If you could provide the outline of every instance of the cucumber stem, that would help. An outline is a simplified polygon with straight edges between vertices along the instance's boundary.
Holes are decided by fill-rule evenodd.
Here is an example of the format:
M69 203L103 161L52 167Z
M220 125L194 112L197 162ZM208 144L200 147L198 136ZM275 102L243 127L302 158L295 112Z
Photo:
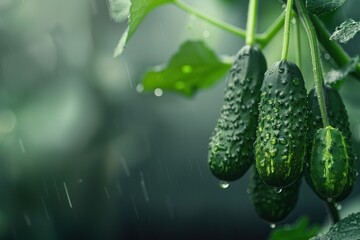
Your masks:
M290 37L290 28L291 14L292 10L293 0L288 0L287 2L285 18L284 35L283 44L282 55L281 59L283 60L287 60L288 54L289 43Z
M258 2L258 0L250 0L249 3L248 12L246 34L246 44L252 46L254 45L255 41L255 35L256 21Z
M312 63L313 67L315 87L319 104L320 111L324 127L329 126L329 122L326 110L325 100L323 86L324 88L324 83L321 64L320 60L319 49L317 40L315 30L312 24L310 17L305 8L304 1L302 0L295 0L296 8L307 34L309 41L311 56Z
M246 38L246 31L233 25L217 19L207 15L197 10L185 3L179 0L174 0L174 4L181 9L211 24L227 31L239 36L243 38Z
M339 213L337 209L334 204L335 203L326 202L327 207L328 211L329 214L333 222L333 224L337 223L340 219Z
M256 36L256 40L261 46L263 49L270 41L280 30L283 26L284 24L285 12L283 11L277 18L267 29L265 32Z
M301 70L302 63L301 50L301 41L300 24L300 20L298 15L296 14L295 13L296 18L295 16L296 21L295 26L295 42L296 48L295 52L296 60L298 66Z

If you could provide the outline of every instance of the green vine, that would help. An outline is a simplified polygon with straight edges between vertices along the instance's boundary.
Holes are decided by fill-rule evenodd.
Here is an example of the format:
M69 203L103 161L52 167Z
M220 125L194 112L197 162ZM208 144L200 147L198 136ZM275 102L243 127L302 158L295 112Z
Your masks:
M310 18L307 12L303 0L297 0L295 1L299 16L305 28L309 41L312 62L314 74L314 79L319 105L324 127L329 126L329 122L326 110L325 100L323 88L324 84L322 69L320 59L318 44L315 31Z
M287 60L288 54L289 43L290 37L290 28L291 14L292 10L293 0L288 0L287 3L285 18L284 35L283 44L282 55L281 59L283 60Z
M256 20L257 8L258 4L258 0L250 0L249 5L248 11L247 26L246 40L246 44L251 46L254 45L255 41L255 34Z

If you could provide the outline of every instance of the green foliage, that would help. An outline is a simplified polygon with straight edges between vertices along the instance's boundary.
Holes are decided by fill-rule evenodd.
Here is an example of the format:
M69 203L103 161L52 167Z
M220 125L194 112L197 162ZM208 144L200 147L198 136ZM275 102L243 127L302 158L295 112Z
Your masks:
M210 87L224 76L232 65L230 63L218 58L214 52L202 41L188 41L183 43L178 52L174 54L167 65L160 66L150 69L145 75L142 82L145 92L159 88L183 94L187 96L191 96L199 89Z
M261 90L261 100L259 106L259 122L257 131L256 152L256 167L263 181L272 186L277 187L285 187L295 182L300 176L303 166L303 159L305 155L305 139L307 128L307 96L303 78L299 68L293 62L283 61L277 62L266 72Z
M311 183L315 192L325 198L329 198L329 201L338 196L344 191L347 181L349 169L349 158L346 145L345 140L340 131L330 126L319 129L316 133L313 139L310 161L309 162L309 170Z
M319 227L320 226L316 225L309 226L310 220L306 217L302 217L297 220L297 222L292 225L286 225L282 227L278 227L273 231L272 232L269 238L269 240L307 240L317 235L319 231Z
M111 18L116 22L120 22L124 21L128 17L129 13L130 6L131 4L130 0L108 0L109 4L109 9Z
M340 89L345 80L349 74L355 72L357 65L359 62L359 58L358 56L353 58L352 59L349 63L338 69L333 69L328 72L325 77L325 79L326 83L336 89Z
M341 43L346 43L356 35L360 30L360 22L357 22L352 19L348 19L342 23L337 27L330 37L330 41L331 40L339 41Z
M125 46L145 17L148 13L157 7L168 3L174 2L174 0L131 0L130 12L129 13L128 27L123 34L119 41L119 42L114 51L114 57L118 56L122 53Z
M333 11L340 7L344 4L346 0L306 0L306 7L309 12L313 14L320 15L325 14L329 12Z
M311 240L330 240L328 239L335 240L352 240L359 239L360 235L360 213L354 213L341 220L330 228L330 229L326 234L315 237L310 239Z
M269 186L262 181L257 172L255 168L250 181L249 189L250 191L250 198L258 216L267 221L272 223L281 221L289 215L296 205L298 197L301 181L300 179L296 182L290 186L282 189L279 189Z
M217 178L227 181L232 181L238 179L246 172L254 161L253 145L255 141L258 115L258 104L260 97L260 88L263 81L263 77L267 67L265 58L260 50L254 47L248 46L244 46L237 55L229 74L227 81L227 88L225 92L224 103L222 110L209 145L209 166L212 172Z

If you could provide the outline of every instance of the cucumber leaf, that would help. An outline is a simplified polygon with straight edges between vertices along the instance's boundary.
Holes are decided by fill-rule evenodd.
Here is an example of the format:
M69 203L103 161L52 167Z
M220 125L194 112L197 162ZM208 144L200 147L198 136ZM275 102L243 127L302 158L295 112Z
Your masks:
M143 89L146 91L152 91L158 88L183 94L187 96L191 96L199 89L210 87L224 76L229 70L231 66L231 62L222 60L202 41L187 41L181 45L177 53L174 54L167 65L163 65L152 68L146 73L142 81Z
M360 213L353 213L348 216L337 223L331 227L329 231L326 234L309 239L311 240L327 240L331 239L332 240L351 240L360 239Z
M127 28L120 39L114 51L114 57L116 57L120 55L123 51L125 46L143 20L146 15L154 9L160 6L165 4L174 2L174 0L131 0L131 4L130 9L128 21L128 26Z
M317 235L319 231L319 226L317 225L309 226L309 219L306 217L302 217L297 220L297 222L290 226L285 226L277 228L273 230L269 238L269 240L308 240L308 239Z
M130 7L131 3L130 0L108 0L108 6L111 19L115 21L116 22L121 22L127 19L128 15L129 15Z
M354 58L349 62L349 63L338 69L331 69L325 76L325 81L326 83L334 88L339 90L347 76L351 73L355 71L358 63L359 63L359 58L358 56Z
M308 12L317 15L321 15L335 10L344 4L346 0L306 0L306 7Z
M351 19L348 19L339 25L335 30L330 37L330 40L335 40L341 43L346 43L356 35L360 30L360 22L357 22L350 18Z

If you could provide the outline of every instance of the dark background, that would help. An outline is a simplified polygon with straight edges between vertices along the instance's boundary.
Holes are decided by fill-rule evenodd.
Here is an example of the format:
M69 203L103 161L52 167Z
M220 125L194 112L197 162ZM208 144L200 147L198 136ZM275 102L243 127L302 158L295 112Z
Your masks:
M147 68L166 62L182 42L188 39L202 39L220 55L234 55L243 44L242 40L189 15L170 5L159 8L147 16L120 57L113 59L113 51L127 23L117 24L110 19L106 0L0 0L0 239L266 239L271 229L269 224L257 217L248 197L247 190L249 173L226 189L221 189L207 167L207 151L208 141L219 114L223 99L224 80L190 98L166 92L160 98L151 93L137 93L136 88ZM209 14L242 27L246 24L247 1L201 0L189 1L190 5ZM327 219L325 207L304 182L296 208L282 224L294 222L299 216L308 215L313 223L324 223ZM357 155L360 138L359 80L348 79L341 91L349 113L355 149ZM282 10L280 1L260 1L258 31L263 32ZM349 16L359 21L357 1L349 0L339 11L324 17L331 31ZM269 65L280 58L282 35L278 34L264 51ZM312 86L312 75L306 37L303 31L303 70L309 90ZM359 185L350 198L342 204L341 214L345 216L352 211L359 211ZM360 38L356 37L344 46L352 56L359 54ZM290 60L294 60L294 49L290 47Z

